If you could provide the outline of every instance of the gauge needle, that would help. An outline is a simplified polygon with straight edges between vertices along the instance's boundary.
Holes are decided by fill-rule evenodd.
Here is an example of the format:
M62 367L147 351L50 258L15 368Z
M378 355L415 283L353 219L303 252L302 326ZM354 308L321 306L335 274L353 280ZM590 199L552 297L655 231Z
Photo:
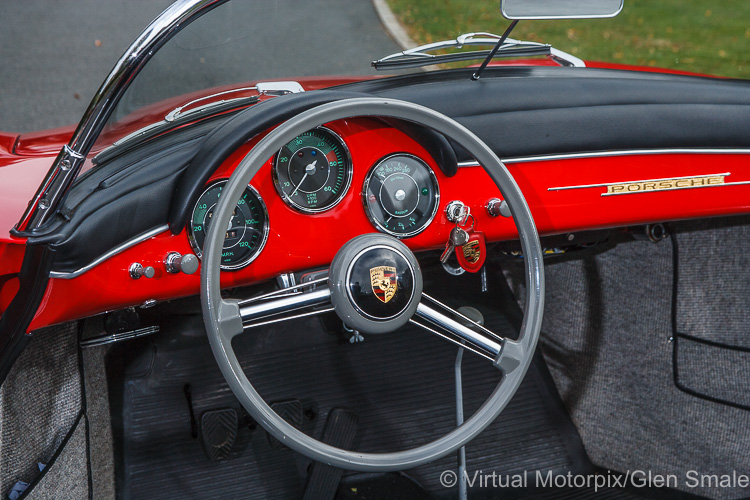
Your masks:
M295 189L289 196L291 197L295 195L306 178L307 176L315 173L317 160L315 160L311 163L305 167L305 174L297 185Z

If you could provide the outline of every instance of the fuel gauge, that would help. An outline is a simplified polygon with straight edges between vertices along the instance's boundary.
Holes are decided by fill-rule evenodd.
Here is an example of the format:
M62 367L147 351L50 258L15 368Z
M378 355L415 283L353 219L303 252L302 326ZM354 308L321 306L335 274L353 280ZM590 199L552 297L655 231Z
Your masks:
M426 228L436 215L439 202L439 187L435 174L425 162L416 156L400 153L383 158L369 172L365 181L363 191L363 201L365 210L369 218L378 230L400 238L405 238L418 234Z

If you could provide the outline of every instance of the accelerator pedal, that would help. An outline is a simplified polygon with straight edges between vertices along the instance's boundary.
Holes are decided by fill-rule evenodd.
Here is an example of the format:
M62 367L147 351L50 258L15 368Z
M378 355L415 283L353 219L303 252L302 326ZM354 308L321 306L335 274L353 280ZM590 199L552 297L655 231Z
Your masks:
M358 417L354 412L341 408L336 408L329 411L323 430L321 441L339 448L349 448L353 443L358 425ZM335 496L342 474L344 470L318 462L314 462L307 482L303 500L332 500Z
M232 408L226 408L224 409L208 410L202 413L200 420L200 434L203 449L208 459L213 462L227 458L234 446L237 439L238 429L238 416L236 410Z

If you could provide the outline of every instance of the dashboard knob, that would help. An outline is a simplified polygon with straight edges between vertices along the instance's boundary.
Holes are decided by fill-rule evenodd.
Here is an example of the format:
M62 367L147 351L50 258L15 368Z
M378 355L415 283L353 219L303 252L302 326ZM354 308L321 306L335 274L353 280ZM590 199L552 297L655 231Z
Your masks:
M133 263L129 268L129 274L132 279L138 279L142 277L151 278L155 277L155 269L150 266L145 267L140 263Z
M164 262L167 272L172 273L177 273L182 272L189 275L193 274L198 270L199 264L198 258L193 254L189 254L182 255L178 252L171 252L165 257Z
M486 207L487 212L490 216L495 217L502 215L504 217L511 217L511 213L506 201L497 198L493 198L487 202Z

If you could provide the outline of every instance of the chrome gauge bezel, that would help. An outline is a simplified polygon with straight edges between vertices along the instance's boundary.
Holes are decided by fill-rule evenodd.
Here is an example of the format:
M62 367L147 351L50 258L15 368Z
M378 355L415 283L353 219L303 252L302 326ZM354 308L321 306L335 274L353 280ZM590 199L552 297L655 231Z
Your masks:
M252 185L248 184L246 188L256 197L263 212L264 216L264 221L261 240L257 248L247 257L238 263L231 265L220 264L221 270L232 271L241 269L246 267L258 257L264 248L268 238L270 229L268 209L263 199L258 192ZM188 223L187 232L189 243L195 254L201 261L203 257L202 249L198 244L193 231L193 216L202 197L211 189L220 184L225 185L229 179L220 179L207 184L204 188L193 206Z
M422 232L431 224L438 212L440 201L440 190L438 180L432 168L421 158L413 154L400 152L392 154L382 158L371 167L365 179L362 190L362 201L366 215L375 228L379 231L401 239L412 237ZM416 229L407 233L400 233L390 230L381 224L372 213L369 207L368 200L368 191L370 182L377 169L384 163L395 157L408 157L413 159L423 166L427 171L434 190L434 206L432 212L427 220L420 226Z
M321 126L311 130L320 130L329 134L336 140L343 151L347 165L346 169L344 185L339 193L332 203L320 208L314 208L305 207L297 203L283 191L278 174L279 165L278 160L280 151L275 154L272 163L272 176L275 189L286 205L297 211L308 214L320 213L331 209L338 205L344 198L348 192L351 186L353 175L353 166L350 151L346 143L339 134L327 127Z

